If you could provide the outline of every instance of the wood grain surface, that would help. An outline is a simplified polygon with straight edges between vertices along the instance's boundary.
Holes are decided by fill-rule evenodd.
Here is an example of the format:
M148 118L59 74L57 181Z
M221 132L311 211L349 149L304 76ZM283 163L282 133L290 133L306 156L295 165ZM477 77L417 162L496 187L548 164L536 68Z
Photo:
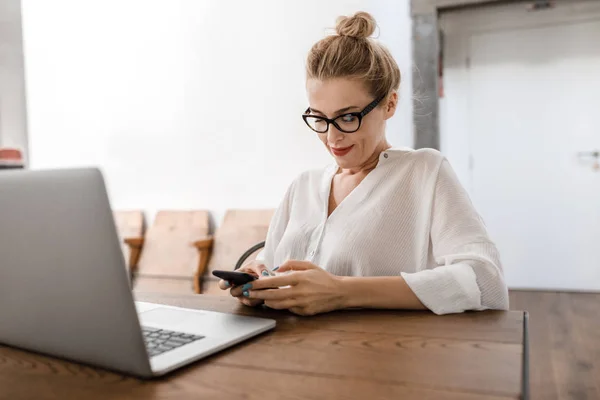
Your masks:
M555 292L539 291L515 291L510 292L511 309L527 310L529 314L530 372L531 400L560 400L564 399L583 400L593 400L600 399L600 317L600 293Z
M218 296L139 293L135 294L138 300L202 309L274 318L278 321L276 329L178 371L159 380L146 381L6 347L0 347L0 399L7 399L166 399L170 398L267 399L499 399L519 398L521 385L521 362L523 313L491 311L440 316L427 312L409 312L366 310L350 310L309 317L299 317L287 312L242 307L232 298Z
M136 271L139 276L179 278L185 278L192 279L198 267L199 255L198 250L192 245L195 241L206 238L209 231L209 213L203 210L189 211L170 211L162 210L157 213L153 223L145 235L143 248Z

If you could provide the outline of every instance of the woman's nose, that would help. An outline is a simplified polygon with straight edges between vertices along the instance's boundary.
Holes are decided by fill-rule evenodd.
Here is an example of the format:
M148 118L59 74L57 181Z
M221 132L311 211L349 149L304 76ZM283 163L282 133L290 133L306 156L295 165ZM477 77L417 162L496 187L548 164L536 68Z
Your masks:
M332 124L330 124L327 134L327 139L330 144L335 143L343 138L344 133L342 132Z

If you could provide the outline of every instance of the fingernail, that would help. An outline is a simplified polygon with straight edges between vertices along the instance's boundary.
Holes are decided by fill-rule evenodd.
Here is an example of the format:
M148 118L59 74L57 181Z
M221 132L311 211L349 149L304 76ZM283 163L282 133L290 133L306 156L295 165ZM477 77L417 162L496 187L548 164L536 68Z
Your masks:
M229 281L225 281L224 286L227 288L231 286L230 282Z
M273 271L277 271L280 267L281 266L276 266L278 267L273 268Z
M247 290L243 292L243 296L245 297L249 297L249 293Z
M269 276L269 272L267 270L263 270L262 272L262 276Z
M242 291L243 289L244 293L247 293L247 289L248 290L252 288L252 284L250 283L246 283L246 284L242 286Z

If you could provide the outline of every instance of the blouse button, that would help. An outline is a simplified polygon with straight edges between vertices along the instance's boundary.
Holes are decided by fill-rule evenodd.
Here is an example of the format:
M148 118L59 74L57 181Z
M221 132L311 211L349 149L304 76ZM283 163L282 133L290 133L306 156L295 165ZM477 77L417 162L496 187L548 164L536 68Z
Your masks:
M388 158L388 154L386 153L383 154L384 158L388 159L386 158Z
M315 255L315 251L313 250L312 251L311 250L309 254L311 257Z

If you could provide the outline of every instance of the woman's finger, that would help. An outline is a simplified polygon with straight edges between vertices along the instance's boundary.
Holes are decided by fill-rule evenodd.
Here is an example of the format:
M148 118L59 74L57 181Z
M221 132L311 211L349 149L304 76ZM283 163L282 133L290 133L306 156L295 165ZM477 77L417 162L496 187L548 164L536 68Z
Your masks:
M243 296L243 292L239 286L235 286L237 287L233 287L230 291L231 296L238 298Z
M280 275L272 277L265 277L261 279L253 281L246 285L242 287L243 291L247 290L274 289L286 286L296 286L299 282L299 277L297 273L292 273L285 275Z
M252 267L250 269L251 273L257 276L258 277L265 276L263 273L266 272L266 274L267 275L268 275L267 269L265 265L264 264L261 264L257 265L252 265Z
M310 316L315 315L315 312L310 309L311 308L301 306L297 306L295 307L291 307L290 306L289 311L295 314L303 316Z
M297 291L293 288L286 288L284 289L273 289L255 290L243 291L243 296L251 299L274 300L282 300L292 298L297 296ZM244 296L247 292L248 296Z
M226 290L231 288L232 287L230 283L227 281L221 279L220 281L219 279L218 285L221 290Z
M267 268L261 261L255 260L253 260L236 271L249 273L259 277L268 275ZM266 272L266 275L263 273Z
M294 298L288 298L290 299L278 300L265 300L264 304L268 307L274 309L282 310L283 309L288 309L293 308L298 306L298 300Z
M234 286L230 291L231 296L236 297L244 297L243 295L244 291L248 291L251 290L251 283L249 283L242 285ZM251 282L257 282L257 280L253 281Z
M250 299L242 297L241 297L237 299L244 305L251 307L255 307L263 303L263 301L258 299Z

